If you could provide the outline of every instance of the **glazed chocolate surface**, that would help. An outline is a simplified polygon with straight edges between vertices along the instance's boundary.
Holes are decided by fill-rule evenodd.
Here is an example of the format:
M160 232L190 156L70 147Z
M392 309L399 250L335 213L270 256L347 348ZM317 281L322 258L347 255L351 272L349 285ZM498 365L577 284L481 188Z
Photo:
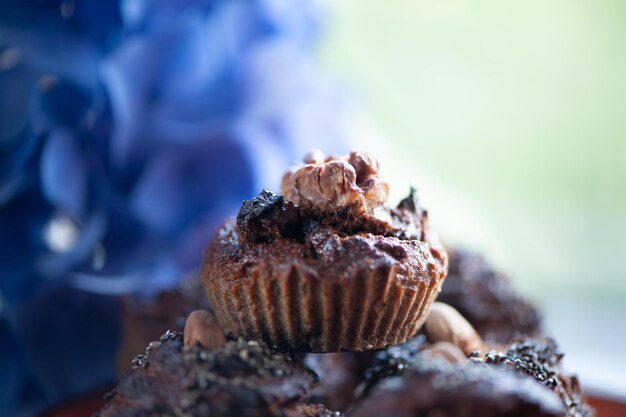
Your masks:
M437 300L450 305L460 312L474 327L486 342L508 343L516 337L535 336L541 334L541 322L540 315L534 307L518 295L507 276L494 270L481 255L465 250L460 249L449 251L450 262L448 275Z
M242 340L229 341L222 349L209 350L199 347L183 347L182 335L177 332L166 332L160 340L149 345L145 355L135 357L132 368L122 379L117 387L108 396L106 406L96 415L102 417L137 416L187 416L191 417L210 416L269 416L290 417L306 395L316 377L288 356L272 352L263 344L255 341L249 342ZM306 407L302 406L302 410L309 410L311 414L294 414L299 415L325 416L326 408L317 406Z

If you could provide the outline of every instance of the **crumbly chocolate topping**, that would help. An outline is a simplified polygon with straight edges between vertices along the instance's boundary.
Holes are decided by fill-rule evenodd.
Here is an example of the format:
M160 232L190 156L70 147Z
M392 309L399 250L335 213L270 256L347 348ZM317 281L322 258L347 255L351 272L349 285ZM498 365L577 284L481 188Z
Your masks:
M303 238L303 213L291 202L286 202L282 195L274 193L268 189L264 189L259 195L249 200L244 200L237 216L236 222L238 234L242 239L257 242L269 242L278 238L283 237L289 238L301 241Z
M563 354L559 352L555 341L549 338L541 341L527 339L515 342L504 352L492 351L486 354L482 359L473 358L473 360L481 360L487 364L515 369L519 374L530 376L542 383L556 393L562 401L569 417L590 417L595 414L585 402L584 397L576 376L565 375L560 368L560 364Z
M405 240L415 239L424 241L430 238L427 212L421 208L416 197L415 189L411 189L410 195L401 201L397 208L381 207L376 216L361 212L351 207L339 207L332 211L326 211L310 206L302 206L287 200L282 196L265 188L257 197L244 201L237 216L237 232L242 240L259 243L272 242L281 238L293 239L300 242L304 241L306 233L316 228L327 228L342 236L353 235L360 233L369 233L375 235L394 237Z
M292 201L300 205L314 207L319 210L332 211L342 207L351 207L358 210L371 213L376 208L382 205L387 201L389 189L387 181L377 175L379 167L377 160L367 152L352 152L349 156L343 157L330 156L324 159L321 153L313 154L305 158L305 166L295 167L284 175L281 189L287 200Z
M159 340L150 344L143 355L138 355L133 361L131 370L124 376L115 390L109 394L107 404L99 413L100 417L127 416L181 416L197 417L209 415L214 416L288 416L287 410L295 406L306 396L315 376L293 360L290 356L273 352L261 342L240 340L229 340L223 348L209 350L199 346L183 347L182 333L169 331Z
M536 340L528 338L514 342L505 351L493 350L482 356L478 353L472 354L469 359L462 362L449 362L433 354L434 345L429 344L425 336L419 335L404 344L393 346L378 352L369 359L363 355L341 359L345 362L360 360L365 369L354 376L361 381L353 394L342 393L341 396L349 396L359 401L367 401L381 387L390 385L408 386L407 378L419 379L418 384L423 384L420 379L425 378L429 381L439 381L435 387L429 387L435 397L444 397L444 393L453 391L457 383L488 379L490 375L503 383L521 385L515 396L522 399L527 395L532 403L534 396L546 397L545 393L537 394L543 384L545 392L553 391L552 399L543 399L560 411L548 415L561 415L565 414L569 417L593 417L595 412L587 405L576 377L565 374L561 369L560 363L563 356L552 339ZM483 397L485 401L497 402L498 388L490 396ZM452 395L446 400L451 404L465 401ZM517 378L504 377L502 372L494 374L498 370ZM433 375L443 375L433 379ZM490 386L492 382L483 382Z
M364 384L361 388L363 395L367 393L373 387L383 380L389 377L401 375L404 371L418 363L421 358L419 354L426 346L426 339L424 335L419 335L402 344L389 347L381 351L377 352L371 366L364 373Z
M468 363L462 366L452 366L443 361L435 361L421 360L405 371L402 376L388 378L372 390L370 394L355 405L348 415L352 417L401 417L426 416L509 417L556 417L562 415L562 409L556 397L534 380L522 377L512 372Z

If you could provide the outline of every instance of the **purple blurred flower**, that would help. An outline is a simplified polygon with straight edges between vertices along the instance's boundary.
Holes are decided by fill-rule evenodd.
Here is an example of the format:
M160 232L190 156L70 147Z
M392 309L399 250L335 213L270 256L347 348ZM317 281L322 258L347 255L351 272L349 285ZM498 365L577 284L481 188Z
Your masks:
M116 323L117 299L93 294L148 294L176 284L184 274L198 267L203 247L224 217L235 212L241 200L268 186L277 187L283 170L313 146L332 152L346 152L341 115L346 103L315 65L312 56L321 22L318 0L206 0L44 1L5 0L0 3L0 285L0 341L0 367L4 369L23 369L0 385L0 406L23 414L113 379L113 368L103 365L91 375L76 358L86 352L101 364L111 364L117 337L116 324L99 330L90 325L95 318L109 317ZM79 349L53 338L75 328ZM70 376L59 380L59 367L44 365L53 360ZM51 337L49 351L36 345ZM22 345L19 356L12 352Z

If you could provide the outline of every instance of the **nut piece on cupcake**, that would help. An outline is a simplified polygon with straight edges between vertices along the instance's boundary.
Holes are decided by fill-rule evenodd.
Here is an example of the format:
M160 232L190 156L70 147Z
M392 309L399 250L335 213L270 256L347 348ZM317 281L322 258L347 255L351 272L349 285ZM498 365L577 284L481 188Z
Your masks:
M428 225L428 214L418 203L414 191L395 208L387 205L388 183L379 174L379 165L375 158L364 152L352 152L349 156L324 158L320 153L308 155L304 165L293 169L284 176L281 195L265 190L257 197L243 202L237 218L229 220L219 229L206 251L202 271L202 279L217 319L226 334L264 341L279 350L325 352L370 350L404 342L421 327L429 307L439 292L447 271L447 254Z
M346 158L329 157L324 160L320 152L305 157L305 165L294 169L284 175L281 190L284 195L285 199L303 206L334 210L338 207L353 207L369 212L387 202L389 191L389 185L387 181L378 175L378 162L373 156L364 152L353 152Z

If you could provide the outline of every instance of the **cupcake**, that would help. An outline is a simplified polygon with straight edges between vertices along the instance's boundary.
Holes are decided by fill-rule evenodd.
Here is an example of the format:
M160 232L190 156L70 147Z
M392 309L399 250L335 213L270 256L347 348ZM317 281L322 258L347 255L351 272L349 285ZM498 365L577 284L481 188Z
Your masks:
M395 209L387 204L389 185L378 173L378 162L365 152L352 152L349 156L323 158L319 153L305 157L305 165L294 168L284 175L281 195L264 189L257 197L243 202L236 219L228 220L218 231L206 251L201 276L217 319L228 335L261 340L278 350L323 352L372 350L406 341L421 327L429 306L439 292L447 271L447 253L429 228L427 212L420 207L413 190Z

